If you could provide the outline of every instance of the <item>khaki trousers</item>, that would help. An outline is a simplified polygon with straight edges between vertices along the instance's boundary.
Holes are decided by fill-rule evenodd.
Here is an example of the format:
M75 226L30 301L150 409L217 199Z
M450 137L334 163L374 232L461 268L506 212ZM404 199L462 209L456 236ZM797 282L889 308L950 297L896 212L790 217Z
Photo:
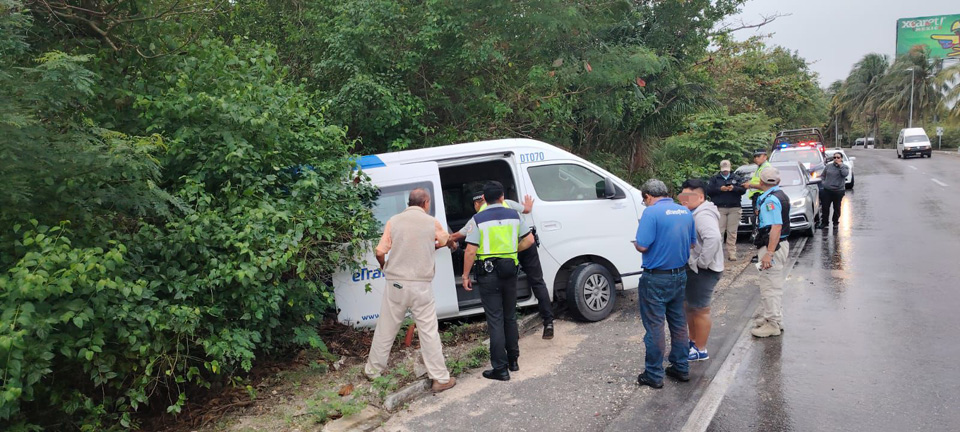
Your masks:
M443 384L449 382L450 376L445 364L440 336L438 330L438 321L432 287L432 282L386 280L381 309L365 369L367 376L379 376L387 366L391 349L406 313L409 309L415 321L421 347L421 355L429 377ZM399 284L403 288L396 288L394 284Z
M771 268L760 271L759 285L761 297L757 316L767 322L783 327L782 297L785 280L785 264L789 254L789 245L788 241L781 241L779 250L773 253L773 262ZM766 246L757 249L757 256L762 260L768 253Z
M736 249L737 233L743 210L739 207L733 207L731 208L718 208L720 214L719 223L720 230L726 232L726 257L737 257Z

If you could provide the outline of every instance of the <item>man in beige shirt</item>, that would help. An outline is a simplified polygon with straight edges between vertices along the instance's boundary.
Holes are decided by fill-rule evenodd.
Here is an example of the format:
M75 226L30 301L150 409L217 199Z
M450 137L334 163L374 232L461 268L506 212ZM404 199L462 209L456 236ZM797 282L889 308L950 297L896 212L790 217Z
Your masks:
M447 245L448 235L438 220L428 214L431 202L429 192L421 187L410 191L407 209L390 218L385 226L384 232L376 249L376 257L385 276L385 286L380 313L364 373L371 379L378 377L387 366L389 355L406 312L409 309L415 321L421 346L421 354L429 376L433 381L433 392L441 392L454 386L457 382L448 372L442 350L432 284L435 273L435 250ZM390 252L390 259L386 262L386 254Z

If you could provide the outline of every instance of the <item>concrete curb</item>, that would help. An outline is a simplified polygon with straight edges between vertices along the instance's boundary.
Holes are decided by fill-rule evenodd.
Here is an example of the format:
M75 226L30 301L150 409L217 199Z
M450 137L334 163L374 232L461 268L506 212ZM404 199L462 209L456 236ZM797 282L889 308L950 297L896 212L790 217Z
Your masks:
M411 383L398 391L388 395L384 400L383 408L389 412L393 412L407 402L426 394L430 391L432 384L431 379L427 378Z
M320 430L323 432L368 432L378 428L389 415L382 410L368 406L359 413L355 415L338 419L328 423Z
M429 377L414 382L397 391L386 396L383 407L387 411L392 413L404 405L430 393L432 386L432 381ZM534 312L523 317L518 321L518 327L521 335L525 334L538 326L540 322L538 313ZM489 338L482 341L483 345L489 346L490 341Z

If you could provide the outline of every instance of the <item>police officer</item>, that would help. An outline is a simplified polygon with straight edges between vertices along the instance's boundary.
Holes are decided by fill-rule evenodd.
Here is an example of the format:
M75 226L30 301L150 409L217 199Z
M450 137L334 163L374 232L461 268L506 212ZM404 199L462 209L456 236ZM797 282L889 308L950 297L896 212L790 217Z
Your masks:
M481 299L485 312L490 343L491 369L483 372L485 378L503 381L510 380L510 371L519 371L519 333L516 316L518 252L532 246L535 242L530 229L517 212L504 205L502 184L492 180L484 185L484 198L488 206L473 217L478 227L467 235L464 259L463 286L466 291L472 291L471 270L475 271Z
M753 162L757 165L757 169L749 181L743 183L742 186L748 190L747 197L751 200L753 209L756 209L757 198L759 197L762 192L760 188L761 181L759 175L764 168L771 166L768 161L767 152L763 148L755 150L753 154ZM757 226L757 215L755 212L753 220L755 229ZM752 263L757 263L758 257L754 256L751 260Z
M531 247L519 252L518 257L521 270L525 273L527 281L535 297L538 301L538 311L543 323L542 339L554 339L554 319L551 300L544 279L538 252L538 247ZM523 204L510 200L503 200L506 206L520 213L522 218L527 214L531 213L534 201L528 194L524 199ZM448 246L455 250L457 243L471 232L476 229L476 221L472 219L459 231L451 235ZM472 195L475 211L479 212L487 208L482 188ZM535 229L530 225L537 246L539 246Z
M761 299L751 335L761 338L780 335L783 328L782 305L782 293L785 280L785 265L789 252L789 244L786 240L790 233L789 217L790 211L790 201L786 194L779 188L780 174L777 168L768 166L759 173L760 182L759 188L762 192L758 198L756 208L758 215L757 230L754 243L758 249L760 276L759 280Z

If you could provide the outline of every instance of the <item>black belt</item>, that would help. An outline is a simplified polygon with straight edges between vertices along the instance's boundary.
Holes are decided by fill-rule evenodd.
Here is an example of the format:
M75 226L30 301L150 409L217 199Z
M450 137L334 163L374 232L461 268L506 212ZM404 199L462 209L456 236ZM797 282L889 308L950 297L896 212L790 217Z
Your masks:
M683 273L687 270L685 266L684 267L680 267L672 269L643 269L643 272L647 273L656 274L676 274Z

